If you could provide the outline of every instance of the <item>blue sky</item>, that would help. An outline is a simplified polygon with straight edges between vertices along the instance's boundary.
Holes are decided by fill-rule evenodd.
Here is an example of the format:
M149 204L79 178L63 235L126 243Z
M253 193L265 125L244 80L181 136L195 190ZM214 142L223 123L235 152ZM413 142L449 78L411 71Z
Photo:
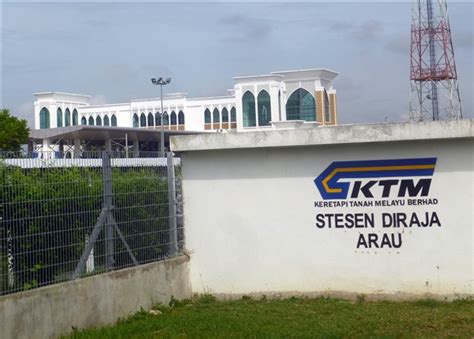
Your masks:
M2 4L2 96L0 105L11 109L14 114L31 120L34 100L32 93L50 90L90 94L96 103L123 102L133 98L157 97L157 88L151 85L150 76L171 76L173 80L166 90L170 92L187 92L191 97L221 95L233 86L232 76L259 74L280 70L327 67L340 73L334 84L338 92L339 115L342 123L349 123L404 120L408 109L409 81L410 2L359 2L253 3L249 2L231 3L92 3L76 2L72 3L8 2ZM474 31L474 4L470 2L449 2L449 11L465 117L473 117Z

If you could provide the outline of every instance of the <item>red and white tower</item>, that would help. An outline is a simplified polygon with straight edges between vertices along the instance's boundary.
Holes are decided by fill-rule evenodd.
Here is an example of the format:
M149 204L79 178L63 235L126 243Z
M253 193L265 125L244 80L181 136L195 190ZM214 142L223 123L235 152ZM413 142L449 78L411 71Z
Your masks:
M447 9L446 0L414 0L412 4L411 49L411 64L410 75L411 83L410 118L415 121L446 119L450 120L462 118L462 113L455 60Z

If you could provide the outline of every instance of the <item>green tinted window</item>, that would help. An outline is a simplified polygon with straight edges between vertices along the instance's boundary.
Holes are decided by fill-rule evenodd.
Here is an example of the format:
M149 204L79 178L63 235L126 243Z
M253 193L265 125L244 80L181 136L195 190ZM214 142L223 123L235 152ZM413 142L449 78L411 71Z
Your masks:
M224 107L222 110L222 122L227 123L229 122L229 114L227 108Z
M135 113L133 116L133 127L139 127L139 119L137 114Z
M40 115L40 129L43 129L50 128L50 113L48 109L44 107L43 107L40 112L39 117Z
M57 127L62 127L63 121L63 113L60 107L59 109L58 107L57 112Z
M287 120L295 120L316 121L316 106L314 97L310 93L304 89L301 88L293 92L287 102L286 107Z
M258 125L261 126L266 126L270 125L271 116L270 97L270 96L267 91L263 90L259 93L259 94L257 98L258 100Z
M211 123L211 113L209 109L206 109L204 113L205 123L207 124Z
M170 117L171 121L171 125L176 125L177 123L177 116L175 112L173 110Z
M74 126L78 125L78 113L76 109L73 110L72 119L72 125Z
M325 122L331 122L331 116L330 111L329 98L327 93L325 89L324 91L324 99L325 117Z
M71 118L71 114L69 109L67 108L65 112L65 123L64 125L66 126L70 126Z
M243 111L243 126L246 127L251 127L256 126L256 121L255 102L255 98L253 94L251 92L247 91L244 95L242 99Z
M149 112L147 119L148 126L154 126L154 120L153 113Z
M213 123L219 123L220 121L220 116L219 111L216 107L213 111Z

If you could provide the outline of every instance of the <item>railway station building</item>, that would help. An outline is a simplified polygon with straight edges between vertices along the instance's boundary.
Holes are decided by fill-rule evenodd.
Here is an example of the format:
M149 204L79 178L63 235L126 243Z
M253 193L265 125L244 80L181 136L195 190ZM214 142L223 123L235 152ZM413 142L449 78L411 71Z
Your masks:
M226 96L193 98L184 93L171 93L163 96L163 110L161 106L161 98L135 99L127 102L98 105L91 105L91 96L87 95L51 91L33 94L36 99L34 103L35 127L31 134L32 148L51 149L62 148L75 149L75 155L79 154L78 148L84 149L85 145L94 145L110 148L111 144L151 149L157 148L159 141L149 130L160 130L163 125L166 135L166 143L170 135L194 133L227 132L245 132L271 129L290 121L298 121L311 125L334 125L338 123L336 93L333 82L338 73L325 69L305 69L290 71L279 71L264 75L234 77L234 86Z

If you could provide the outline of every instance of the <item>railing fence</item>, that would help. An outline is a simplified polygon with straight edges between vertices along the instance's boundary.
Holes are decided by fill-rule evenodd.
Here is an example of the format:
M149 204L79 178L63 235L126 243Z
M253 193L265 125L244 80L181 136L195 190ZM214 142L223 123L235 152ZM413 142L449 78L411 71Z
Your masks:
M165 158L147 157L124 159L122 154L106 151L87 158L73 159L56 159L53 154L38 158L19 157L0 153L0 295L17 292L104 272L174 257L183 251L184 241L180 171L180 162L170 154Z

